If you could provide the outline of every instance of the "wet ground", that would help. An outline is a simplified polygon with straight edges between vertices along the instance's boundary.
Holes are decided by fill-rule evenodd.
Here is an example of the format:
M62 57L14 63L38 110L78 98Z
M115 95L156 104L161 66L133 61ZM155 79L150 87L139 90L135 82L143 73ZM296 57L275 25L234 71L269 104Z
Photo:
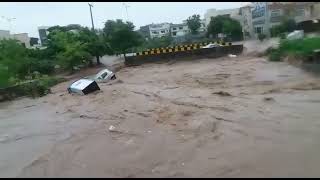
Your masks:
M269 62L262 58L241 56L236 58L207 59L166 64L148 64L141 66L124 68L117 72L118 80L108 84L100 84L101 91L84 96L71 95L66 92L69 82L62 83L52 88L53 94L37 99L22 98L14 101L0 104L0 177L7 177L319 177L320 156L317 154L320 147L320 112L320 79L295 67L282 62L278 63ZM112 131L108 130L111 125L115 127Z

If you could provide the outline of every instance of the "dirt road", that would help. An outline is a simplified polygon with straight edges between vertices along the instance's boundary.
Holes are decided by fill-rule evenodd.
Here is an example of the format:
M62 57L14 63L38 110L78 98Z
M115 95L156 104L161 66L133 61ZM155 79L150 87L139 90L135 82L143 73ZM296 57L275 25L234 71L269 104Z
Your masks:
M271 63L262 58L240 56L236 58L223 58L212 60L207 59L169 64L152 64L121 69L117 74L119 80L109 84L100 84L102 91L85 96L69 95L66 91L69 82L60 84L53 88L53 94L34 100L25 98L0 105L0 177L7 177L319 177L320 156L317 154L320 147L320 112L320 86L319 79L285 63ZM116 128L112 131L108 131L111 125Z

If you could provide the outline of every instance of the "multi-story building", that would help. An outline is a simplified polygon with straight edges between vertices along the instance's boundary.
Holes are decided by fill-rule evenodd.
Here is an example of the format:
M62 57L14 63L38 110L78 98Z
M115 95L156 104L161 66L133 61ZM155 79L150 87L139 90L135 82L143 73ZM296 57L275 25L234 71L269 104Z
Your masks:
M242 30L244 39L249 39L254 37L254 32L252 22L252 11L251 13L253 6L251 5L247 5L240 8L240 12L239 12L242 18L241 17L240 23L242 27Z
M150 24L149 27L150 34L150 38L161 37L170 35L170 23L163 23L159 24Z
M171 24L170 29L172 38L173 37L180 37L185 35L189 33L190 31L187 24L185 23L181 23L183 24Z
M39 36L41 44L42 45L46 45L47 43L48 28L51 28L48 26L42 26L38 27Z
M144 38L145 39L149 39L150 37L150 30L149 25L144 25L146 26L141 26L139 30L138 31Z
M296 23L300 23L306 21L308 21L320 18L320 3L316 2L258 2L253 4L255 5L252 9L252 26L255 37L258 33L263 33L269 36L270 34L270 28L281 23L284 18L290 19L294 19Z

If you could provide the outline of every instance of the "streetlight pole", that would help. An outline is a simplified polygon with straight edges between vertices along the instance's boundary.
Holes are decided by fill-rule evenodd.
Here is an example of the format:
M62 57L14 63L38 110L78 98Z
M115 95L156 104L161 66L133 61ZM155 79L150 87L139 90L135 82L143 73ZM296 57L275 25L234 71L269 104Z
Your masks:
M92 27L93 32L94 30L94 25L93 18L92 11L91 7L93 7L93 5L89 3L88 3L90 10L91 19Z

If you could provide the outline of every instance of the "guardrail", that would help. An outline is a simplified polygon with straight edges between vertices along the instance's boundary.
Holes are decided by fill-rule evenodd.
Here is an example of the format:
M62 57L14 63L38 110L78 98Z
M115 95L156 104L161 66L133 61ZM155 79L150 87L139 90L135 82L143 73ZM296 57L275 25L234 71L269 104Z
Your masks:
M176 52L190 51L191 50L200 49L200 48L209 44L218 44L222 46L231 46L232 44L231 42L227 42L227 43L221 41L217 41L215 42L210 42L196 43L185 45L173 46L169 47L159 48L147 49L146 51L138 52L134 55L139 56L140 56L156 54L160 54Z
M188 60L204 58L216 58L224 56L228 54L238 54L242 53L243 49L243 45L229 45L224 45L224 46L209 48L191 48L185 47L175 48L174 51L168 51L150 50L154 52L150 54L147 50L147 53L142 53L142 55L129 56L125 57L125 64L128 66L136 65L140 65L146 63L150 63L167 62L171 60Z

